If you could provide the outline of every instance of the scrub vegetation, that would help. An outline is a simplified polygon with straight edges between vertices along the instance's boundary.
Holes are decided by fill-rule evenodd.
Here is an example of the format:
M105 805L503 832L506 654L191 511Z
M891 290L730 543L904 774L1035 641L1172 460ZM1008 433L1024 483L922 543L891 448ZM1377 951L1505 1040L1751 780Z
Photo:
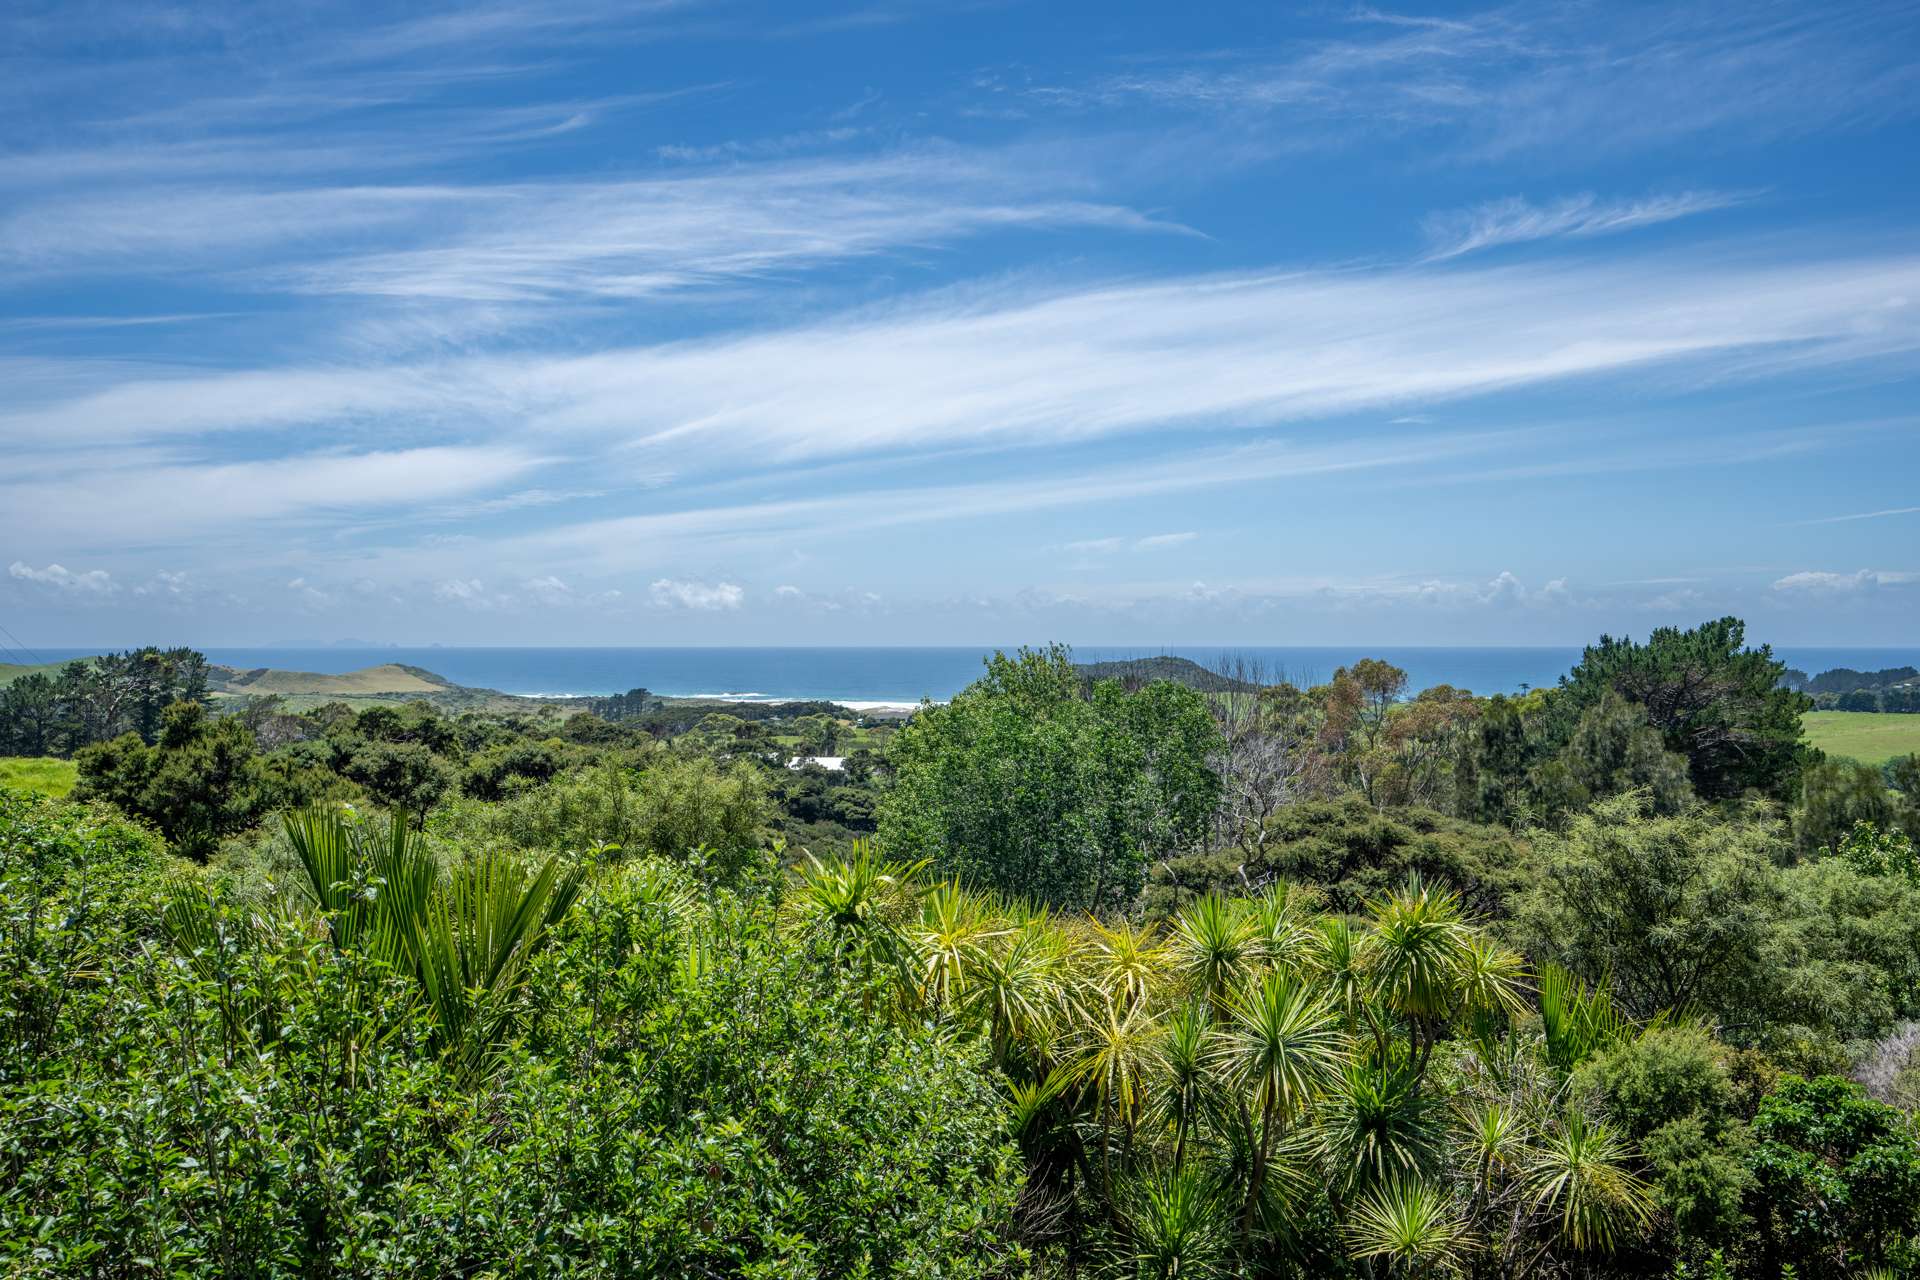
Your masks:
M1240 670L1182 683L1171 668L1086 672L1061 648L1002 654L953 702L886 725L817 705L687 715L640 692L556 718L399 700L366 706L217 697L190 651L119 654L0 706L10 743L38 733L37 759L0 763L0 1267L18 1276L449 1276L1728 1277L1811 1280L1920 1274L1920 758L1830 759L1801 730L1810 699L1727 620L1593 645L1557 687L1508 698L1408 687L1397 668L1367 660L1303 689ZM74 770L70 796L44 781L52 766Z

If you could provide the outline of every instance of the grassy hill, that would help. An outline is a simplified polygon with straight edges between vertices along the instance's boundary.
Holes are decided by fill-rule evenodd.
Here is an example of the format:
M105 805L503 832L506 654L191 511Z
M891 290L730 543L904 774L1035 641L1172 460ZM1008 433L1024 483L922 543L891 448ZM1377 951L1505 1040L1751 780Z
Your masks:
M461 688L441 676L421 668L396 663L383 664L337 675L263 668L244 670L216 665L211 668L211 686L216 693L237 694L278 694L288 696L346 697L388 694L427 696L450 692Z
M39 673L53 677L67 664L63 663L23 664L0 663L0 687L3 687L24 676Z
M1920 752L1920 715L1866 712L1814 711L1803 715L1803 725L1810 742L1830 755L1847 757L1869 764L1878 764L1899 756Z

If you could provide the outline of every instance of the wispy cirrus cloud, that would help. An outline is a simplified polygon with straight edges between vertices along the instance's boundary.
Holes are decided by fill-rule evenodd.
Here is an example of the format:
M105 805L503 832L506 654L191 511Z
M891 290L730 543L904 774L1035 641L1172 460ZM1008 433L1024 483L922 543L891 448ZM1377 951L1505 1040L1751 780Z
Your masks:
M1274 147L1343 146L1389 133L1440 140L1446 156L1482 161L1570 145L1613 151L1670 144L1711 130L1722 142L1763 140L1910 118L1920 106L1920 83L1911 51L1920 35L1920 16L1904 3L1872 3L1799 8L1721 0L1695 0L1675 5L1508 6L1438 21L1359 9L1347 29L1254 55L1225 50L1200 60L1165 59L1106 76L1016 89L1029 100L1082 110L1144 105L1167 111L1233 114L1242 130L1267 118L1290 126L1269 141Z
M1881 509L1870 511L1807 519L1796 523L1802 524L1822 524L1845 523L1916 514L1920 514L1920 506L1910 506Z
M1746 193L1699 191L1604 201L1590 192L1537 205L1519 196L1429 215L1423 228L1430 245L1427 259L1437 261L1504 245L1558 238L1586 238L1614 234L1669 222L1737 205L1751 198Z
M783 329L579 356L512 356L132 380L79 395L51 372L46 396L0 413L0 440L72 442L393 422L418 435L482 430L532 438L541 449L572 441L614 445L631 467L760 468L810 458L1059 444L1157 428L1267 426L1365 409L1458 399L1515 388L1671 367L1693 378L1770 379L1791 370L1911 354L1920 348L1920 256L1896 251L1841 259L1819 253L1763 258L1697 250L1592 263L1211 275L1140 284L950 292Z
M1191 530L1132 538L1109 537L1071 541L1065 544L1065 549L1072 552L1107 554L1124 550L1147 551L1181 545L1194 541L1199 535Z
M1184 234L1185 229L1113 203L1086 198L1087 179L1057 170L1037 174L1004 155L936 148L880 156L816 159L622 181L314 187L274 190L172 186L63 195L20 203L0 221L0 261L25 274L177 272L214 263L234 285L264 294L309 293L485 303L657 297L1008 230L1072 228Z
M541 466L541 456L507 445L470 445L346 452L301 452L257 461L197 460L179 455L152 462L69 459L67 467L0 485L0 538L122 550L171 545L215 532L261 538L267 527L361 521L368 513L494 489Z

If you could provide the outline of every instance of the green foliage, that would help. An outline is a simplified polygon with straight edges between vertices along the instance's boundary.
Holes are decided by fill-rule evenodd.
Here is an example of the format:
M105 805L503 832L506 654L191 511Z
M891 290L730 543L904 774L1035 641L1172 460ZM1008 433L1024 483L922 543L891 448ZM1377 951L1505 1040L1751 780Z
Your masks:
M1575 1091L1596 1093L1606 1113L1641 1147L1655 1198L1674 1234L1672 1251L1684 1256L1704 1256L1714 1248L1738 1244L1742 1224L1741 1203L1751 1181L1747 1165L1748 1129L1739 1112L1740 1097L1730 1069L1731 1053L1698 1026L1666 1025L1622 1041L1581 1068L1574 1077Z
M208 697L208 669L204 656L188 648L162 649L148 648L71 661L54 670L30 672L0 684L0 754L65 755L129 732L150 746L159 735L164 710L176 701L201 702Z
M157 740L151 747L133 733L83 749L75 759L80 777L73 794L77 800L103 799L157 827L179 853L204 860L224 836L244 829L260 819L268 799L252 736L241 723L230 718L210 717L199 703L182 701L165 708Z
M1541 835L1539 881L1524 896L1517 913L1531 955L1552 957L1589 983L1607 979L1628 1012L1639 1019L1696 1004L1742 1022L1772 1001L1760 988L1770 968L1768 937L1780 913L1781 888L1772 857L1781 835L1772 822L1715 822L1704 816L1648 818L1642 797L1636 794L1603 803L1572 821L1565 835Z
M1920 887L1920 863L1912 839L1903 833L1883 832L1867 821L1858 821L1840 842L1838 848L1821 848L1820 857L1840 857L1852 870L1864 876L1897 877Z
M1785 897L1769 953L1782 961L1762 971L1773 1001L1756 1007L1775 1010L1780 1020L1826 1031L1841 1042L1877 1037L1899 1019L1920 1016L1920 887L1900 876L1865 875L1837 857L1793 866L1778 874ZM1796 1070L1839 1070L1841 1065L1828 1055L1829 1066L1812 1055L1792 1064Z
M561 744L556 741L542 742L522 742L502 744L486 749L471 758L460 780L461 789L467 796L496 802L510 792L549 780L565 766L566 758Z
M1149 861L1196 847L1206 834L1221 789L1208 760L1219 744L1219 733L1198 693L1164 682L1128 694L1115 682L1098 682L1087 697L1064 648L990 658L987 675L944 707L928 707L894 737L887 752L896 782L883 798L877 818L881 843L898 857L923 858L966 882L1057 906L1110 908L1133 900Z
M1530 1196L1548 1216L1558 1221L1560 1235L1575 1252L1610 1251L1620 1238L1647 1224L1654 1206L1645 1186L1626 1166L1632 1148L1606 1124L1590 1121L1574 1110L1550 1128L1525 1173Z
M1548 1062L1560 1072L1570 1072L1631 1033L1631 1024L1616 1008L1604 981L1591 990L1560 965L1548 963L1540 970L1538 996L1545 1052Z
M1468 1230L1450 1199L1434 1187L1419 1181L1400 1181L1378 1188L1359 1202L1345 1234L1357 1257L1382 1260L1396 1275L1413 1276L1440 1274L1453 1269L1453 1264L1469 1243Z
M1424 809L1379 810L1353 795L1330 801L1308 801L1282 806L1265 822L1252 857L1239 848L1170 858L1153 869L1141 903L1149 917L1164 917L1193 896L1211 891L1228 892L1275 879L1315 885L1323 890L1329 907L1353 913L1414 875L1458 891L1472 912L1483 917L1505 915L1510 897L1522 886L1528 843L1503 828L1458 820Z
M641 694L608 703L625 718L444 715L423 702L292 714L263 700L221 719L185 703L154 728L90 748L85 793L170 826L175 849L220 854L206 869L168 860L161 837L108 808L0 794L0 1269L12 1274L476 1274L946 1275L1539 1276L1904 1274L1916 1267L1912 1125L1837 1081L1775 1081L1858 1064L1878 1097L1920 1096L1911 1042L1920 1012L1920 887L1901 831L1920 768L1806 770L1790 835L1774 804L1738 796L1797 748L1769 736L1773 704L1749 688L1764 667L1719 625L1634 646L1605 640L1563 689L1482 701L1445 688L1408 699L1397 668L1358 662L1321 688L1087 682L1060 651L995 658L982 682L838 773L780 768L803 733L878 740L816 707L687 710ZM312 802L281 829L248 826L271 809ZM363 821L336 803L371 799L389 811ZM777 860L791 835L813 842L787 870Z
M1729 616L1689 630L1657 628L1644 645L1607 635L1584 651L1581 662L1562 681L1551 702L1560 741L1572 740L1579 720L1611 694L1638 706L1670 750L1686 758L1694 790L1707 799L1733 798L1749 788L1784 799L1809 756L1801 737L1800 715L1811 707L1810 698L1781 684L1785 669L1766 646L1744 649L1744 623Z
M1883 830L1899 824L1912 825L1916 803L1889 790L1879 768L1847 760L1826 760L1812 766L1803 775L1798 804L1793 815L1795 845L1801 856L1812 856L1818 849L1840 843L1858 822L1870 823Z
M526 958L517 1032L482 1078L437 1049L445 1029L420 977L376 955L388 893L410 894L416 834L315 831L306 846L326 909L293 901L245 915L208 901L186 952L152 935L165 872L152 837L86 809L1 798L0 811L0 1036L0 1269L17 1276L197 1274L415 1276L469 1274L983 1275L1020 1266L1006 1223L1019 1180L1000 1105L974 1055L920 1028L874 1017L855 979L822 968L803 937L780 927L772 898L707 893L654 860L610 871ZM458 922L501 922L501 913L457 907L452 879L435 882L461 949L498 956ZM370 860L397 876L362 874Z
M745 875L764 855L769 835L770 801L763 774L751 763L739 762L725 767L705 758L664 757L641 774L635 787L624 849L683 860L699 855L709 874L731 881Z
M1767 1275L1786 1265L1808 1280L1854 1275L1876 1265L1913 1266L1920 1233L1920 1140L1911 1117L1866 1096L1857 1085L1830 1075L1808 1080L1788 1075L1763 1102L1752 1124L1756 1140L1748 1160L1754 1187L1748 1200L1759 1231L1756 1251Z
M1694 800L1687 757L1667 749L1661 732L1647 721L1645 710L1610 687L1582 713L1558 759L1580 799L1570 808L1636 791L1645 792L1652 813L1667 815L1683 812Z
M1780 824L1764 817L1718 819L1706 812L1671 818L1648 818L1632 795L1597 807L1572 822L1564 835L1542 834L1540 879L1519 903L1517 924L1531 955L1553 959L1589 982L1607 981L1628 1014L1641 1020L1696 1008L1714 1017L1730 1040L1797 1054L1796 1042L1825 1035L1830 1059L1834 1042L1869 1037L1920 1008L1920 895L1902 878L1863 876L1838 858L1782 867L1791 858Z
M455 769L427 745L413 741L392 741L381 739L361 744L346 761L341 773L363 788L377 804L389 809L407 811L423 824L427 816L456 784Z
M1131 1192L1126 1218L1128 1243L1126 1259L1135 1275L1145 1280L1199 1280L1229 1274L1232 1236L1232 1212L1208 1177L1190 1169L1156 1172L1141 1179Z

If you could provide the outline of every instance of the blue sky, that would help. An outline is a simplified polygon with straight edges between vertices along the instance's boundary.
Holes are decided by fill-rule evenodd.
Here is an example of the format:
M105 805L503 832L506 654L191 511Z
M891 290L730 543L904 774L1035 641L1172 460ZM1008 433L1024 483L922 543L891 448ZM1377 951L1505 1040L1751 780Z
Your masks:
M1382 9L1326 4L560 2L449 7L117 4L11 4L0 18L0 438L0 621L25 644L466 643L1567 643L1736 612L1773 643L1913 643L1920 624L1920 8L1912 4L1594 4Z

